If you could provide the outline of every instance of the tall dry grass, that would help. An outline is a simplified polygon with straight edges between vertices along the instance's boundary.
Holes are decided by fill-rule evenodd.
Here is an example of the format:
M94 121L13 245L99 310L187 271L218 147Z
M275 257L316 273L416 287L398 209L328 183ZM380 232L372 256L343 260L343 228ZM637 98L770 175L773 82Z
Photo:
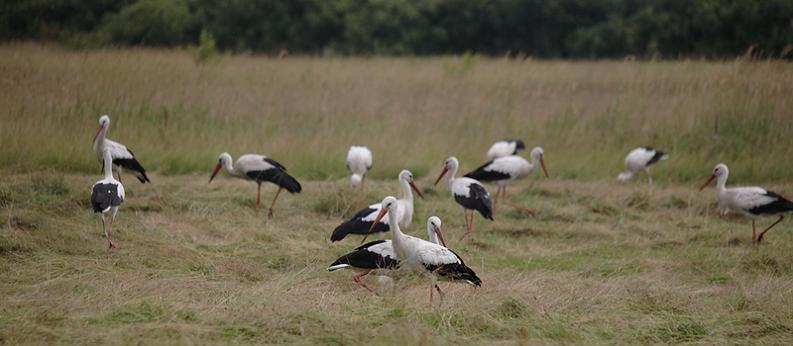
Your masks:
M498 138L523 138L529 146L543 145L553 176L582 179L613 178L621 168L623 156L634 146L651 145L670 151L673 158L658 167L659 174L678 181L698 179L720 161L728 163L738 180L777 180L789 178L793 169L793 64L775 61L577 62L444 57L434 58L336 58L227 56L214 65L196 66L186 51L138 49L75 51L37 44L11 44L0 47L0 70L3 91L0 95L0 164L18 171L51 169L93 173L98 170L89 143L99 115L106 113L113 119L109 136L130 146L148 169L168 175L207 170L221 151L228 151L234 156L248 152L261 152L281 161L297 175L306 178L338 177L345 174L342 160L350 143L370 145L376 155L374 177L390 176L404 166L424 175L435 171L446 156L457 155L467 170L482 162L487 147Z

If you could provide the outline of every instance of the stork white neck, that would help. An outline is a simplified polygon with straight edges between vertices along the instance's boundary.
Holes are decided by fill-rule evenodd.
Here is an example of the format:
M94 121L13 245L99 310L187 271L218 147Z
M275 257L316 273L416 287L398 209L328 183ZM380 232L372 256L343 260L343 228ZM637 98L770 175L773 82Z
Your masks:
M458 170L459 166L459 162L458 161L455 157L451 157L448 161L447 168L449 172L448 171L447 181L448 187L451 191L453 183L456 178L456 174Z
M114 179L112 173L112 157L111 153L109 149L105 150L104 149L102 153L103 157L103 165L104 175L105 179L113 180Z
M232 161L233 161L231 156L227 153L222 153L220 156L220 161L223 167L227 172L229 175L236 176L240 176L239 172L237 172L233 166Z
M724 165L723 169L724 168L721 174L717 176L717 193L721 193L725 191L726 189L726 182L728 178L729 174L729 170Z
M399 183L401 187L403 190L403 199L409 201L412 205L413 199L413 193L408 181L408 179L402 175L400 175L399 179Z

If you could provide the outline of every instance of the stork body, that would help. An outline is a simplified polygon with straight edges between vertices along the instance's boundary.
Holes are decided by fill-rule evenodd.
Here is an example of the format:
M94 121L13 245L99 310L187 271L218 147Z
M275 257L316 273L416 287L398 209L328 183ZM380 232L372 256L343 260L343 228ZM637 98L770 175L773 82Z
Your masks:
M375 203L359 211L352 217L335 228L331 236L331 241L338 241L343 239L349 234L359 234L365 236L363 242L369 234L375 233L379 233L382 240L385 233L389 231L389 220L382 220L376 224L374 221L381 208L381 203ZM398 177L398 181L403 193L403 198L398 200L400 206L397 219L402 227L409 227L412 221L414 206L413 190L423 198L423 196L414 182L413 174L407 170L402 170Z
M495 142L490 148L487 153L487 160L490 161L494 160L498 158L512 155L516 155L519 150L525 149L525 145L523 141L518 139L514 139L510 140L503 140Z
M647 174L649 184L652 185L653 181L650 172L650 167L654 164L662 160L666 160L668 158L668 154L662 151L656 150L651 147L640 147L633 150L626 156L624 164L625 166L625 171L619 174L617 180L620 182L624 182L631 179L636 174L643 171Z
M359 145L352 145L347 153L346 165L351 174L351 184L355 187L364 185L366 173L372 168L372 152L367 147Z
M230 176L257 183L257 191L256 214L258 216L260 207L261 187L262 182L271 182L279 187L268 209L268 217L272 217L275 203L282 189L286 189L289 193L299 193L302 189L301 185L295 178L288 174L285 167L276 161L263 155L253 154L247 154L240 156L236 162L232 165L232 159L230 155L224 152L219 156L217 165L215 167L209 181L211 182L221 168L224 168Z
M766 232L784 219L784 214L793 212L793 202L774 192L760 187L739 187L727 188L726 184L729 174L729 170L725 164L719 164L715 166L712 174L700 190L704 189L712 180L717 179L717 197L719 204L719 208L722 214L726 214L730 209L752 219L752 238L753 244L759 244L762 240ZM769 216L772 215L779 215L779 219L765 229L758 233L755 226L756 220L764 216Z
M490 195L482 184L478 181L474 179L465 177L455 178L459 165L458 160L454 157L449 157L444 163L443 170L436 180L435 185L449 172L447 179L447 184L452 196L459 205L463 208L466 225L466 230L465 237L471 234L473 222L473 212L477 211L486 219L493 220L492 203Z
M351 252L342 256L334 262L328 267L328 271L332 271L344 268L350 268L359 272L353 278L353 282L360 286L372 291L361 279L370 273L383 274L399 268L399 261L394 251L391 240L379 240L367 243L356 248ZM428 240L436 244L442 244L438 235L440 231L440 226L436 229L428 226ZM433 222L437 219L437 224L440 225L440 220L436 217L431 217L428 223Z
M541 166L546 177L548 176L544 161L544 153L543 149L539 147L535 147L530 154L532 162L530 163L522 157L515 155L501 157L490 161L486 163L464 176L470 178L483 182L491 182L497 185L498 189L493 202L493 212L495 212L498 201L500 195L503 195L504 202L508 203L507 185L513 181L524 177L530 175L539 164ZM533 213L533 209L525 208L526 212ZM525 209L520 207L516 208Z
M394 197L388 196L382 202L382 208L376 220L383 218L387 213L393 226L391 230L392 234L392 245L400 264L400 268L414 271L428 275L431 279L430 292L430 303L432 303L433 289L437 290L443 299L442 292L437 284L438 280L459 281L476 286L481 286L481 281L473 270L465 265L462 259L455 253L444 246L402 233L396 219L396 213L391 213L400 206ZM428 219L428 227L435 229L441 242L445 244L443 233L440 228L440 220L436 217Z
M112 151L106 148L102 151L103 157L103 161L104 179L97 181L92 187L91 204L94 212L99 213L101 218L104 232L108 241L108 248L111 249L115 247L112 241L112 226L120 206L123 202L125 198L125 192L122 183L114 178L112 172ZM107 214L110 214L109 223L108 218Z
M118 175L118 180L121 181L121 175L124 170L132 172L142 184L150 181L143 166L137 160L131 150L124 145L106 138L110 122L109 115L103 115L99 121L99 126L93 142L93 149L99 162L103 162L103 153L104 149L110 149L114 169Z

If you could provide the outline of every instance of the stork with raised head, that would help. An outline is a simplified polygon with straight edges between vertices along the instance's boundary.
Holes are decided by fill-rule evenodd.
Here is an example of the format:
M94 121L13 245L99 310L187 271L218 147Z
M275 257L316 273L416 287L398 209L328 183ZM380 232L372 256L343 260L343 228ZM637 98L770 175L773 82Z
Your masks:
M513 139L511 140L503 140L495 142L490 148L487 153L487 160L490 161L494 160L498 158L512 155L516 155L518 151L526 148L524 142L519 139Z
M636 174L642 171L646 173L650 186L653 182L650 172L650 166L660 161L668 159L668 154L662 151L657 150L650 147L640 147L633 150L626 156L624 164L626 170L618 175L617 180L622 183L630 179Z
M459 167L459 161L454 157L450 157L444 161L443 169L433 185L435 185L449 172L447 180L449 190L457 203L463 208L466 225L466 232L464 237L470 235L473 226L474 210L479 212L485 219L493 220L492 201L491 203L490 195L482 184L478 181L474 179L465 177L456 178L455 176Z
M399 268L399 261L394 251L392 241L390 240L376 240L357 247L351 252L340 257L328 267L328 271L332 271L344 268L351 268L358 272L352 279L356 284L370 291L375 292L361 281L363 277L373 272L377 274L384 274L385 272ZM429 218L427 228L428 237L429 241L446 246L441 234L440 221L438 217L433 216Z
M726 183L729 174L729 170L725 164L721 163L715 166L711 175L705 183L701 186L700 191L710 184L714 179L718 180L716 189L720 212L725 215L730 209L750 218L752 221L752 242L756 245L760 243L767 232L784 219L784 213L788 213L793 212L793 202L776 193L760 187L739 187L727 188ZM760 217L770 215L779 215L779 219L758 234L755 225L755 221Z
M351 173L351 183L353 187L363 186L366 174L372 167L372 153L366 146L358 145L352 145L349 150L347 155L346 166Z
M503 194L504 203L508 203L508 196L506 186L511 182L517 179L530 175L539 164L547 178L548 176L547 170L544 161L544 153L543 149L539 147L534 147L530 154L532 162L530 163L521 156L513 155L501 157L486 163L464 176L470 178L483 182L492 182L499 186L493 202L493 212L495 212L498 203L499 195ZM529 214L533 213L532 209L515 206L516 208L526 210Z
M331 242L339 241L343 239L349 234L356 234L365 235L361 243L365 241L369 234L378 233L382 240L385 233L389 231L389 220L382 220L376 224L374 221L381 208L380 203L376 203L360 210L352 217L335 228L331 236ZM398 200L401 207L397 219L402 227L409 227L412 221L414 207L413 190L423 199L423 195L420 190L415 184L413 174L407 170L403 170L399 173L398 180L399 184L403 192L403 198Z
M416 271L430 276L431 280L430 291L430 303L432 305L433 289L437 290L440 295L442 304L443 294L437 283L439 279L443 280L464 282L476 286L481 286L481 280L471 268L467 267L461 258L455 253L444 246L402 233L397 221L397 212L400 207L395 197L388 196L381 203L382 207L375 220L379 221L387 214L391 224L392 241L394 252L399 260L400 268ZM445 244L443 233L441 229L440 219L436 217L428 219L428 228L432 227L439 237L441 242Z
M112 172L112 151L108 148L104 148L102 152L103 158L104 179L97 181L92 187L91 204L95 213L99 213L102 221L103 230L108 241L108 249L116 248L112 241L112 227L116 217L118 209L123 202L125 197L124 187L121 182L114 178ZM108 223L107 219L107 213L112 214Z
M150 181L143 166L137 160L132 152L124 145L106 138L107 133L110 125L110 119L108 115L102 115L99 120L99 124L93 142L93 149L99 162L103 162L103 150L106 148L110 150L113 162L113 167L117 174L119 182L122 180L121 175L124 170L132 172L142 184Z
M218 161L209 180L210 184L214 178L223 166L229 175L235 177L257 183L256 215L259 215L262 182L271 182L279 187L268 209L268 218L272 218L274 205L282 189L286 189L289 193L297 193L301 192L302 188L300 184L295 178L288 174L285 167L276 161L263 155L253 154L247 154L240 156L236 162L232 166L232 158L227 152L219 154Z

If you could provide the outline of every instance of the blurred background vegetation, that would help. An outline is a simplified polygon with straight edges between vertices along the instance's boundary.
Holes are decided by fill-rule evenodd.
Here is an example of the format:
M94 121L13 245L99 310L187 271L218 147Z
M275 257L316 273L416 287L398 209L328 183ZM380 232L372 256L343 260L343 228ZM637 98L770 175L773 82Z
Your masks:
M202 32L214 39L219 50L237 52L361 55L434 55L461 54L468 51L489 55L521 55L548 58L620 58L632 55L640 58L723 57L750 54L757 57L790 59L793 39L793 0L600 0L415 0L399 1L377 0L278 0L258 1L236 0L5 0L0 5L0 40L49 40L76 47L139 46L180 46L197 43Z

